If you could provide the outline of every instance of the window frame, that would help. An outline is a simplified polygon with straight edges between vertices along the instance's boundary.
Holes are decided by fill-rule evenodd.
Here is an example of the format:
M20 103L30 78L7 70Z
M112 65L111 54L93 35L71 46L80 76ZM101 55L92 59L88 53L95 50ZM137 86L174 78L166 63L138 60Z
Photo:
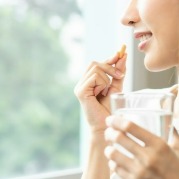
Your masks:
M46 173L40 174L28 176L23 177L19 177L11 178L12 179L77 179L81 178L82 174L82 169L70 169L68 170L61 171Z

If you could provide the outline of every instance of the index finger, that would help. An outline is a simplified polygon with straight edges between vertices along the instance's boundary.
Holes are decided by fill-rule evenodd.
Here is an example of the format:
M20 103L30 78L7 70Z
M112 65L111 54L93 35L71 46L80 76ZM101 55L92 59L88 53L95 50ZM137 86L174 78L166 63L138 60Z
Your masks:
M127 54L126 54L122 57L123 58L119 60L119 63L118 61L115 67L122 72L123 76L122 75L120 79L112 78L112 81L110 87L111 90L110 91L111 93L115 92L119 92L121 91L123 87L123 83L126 69L126 62Z

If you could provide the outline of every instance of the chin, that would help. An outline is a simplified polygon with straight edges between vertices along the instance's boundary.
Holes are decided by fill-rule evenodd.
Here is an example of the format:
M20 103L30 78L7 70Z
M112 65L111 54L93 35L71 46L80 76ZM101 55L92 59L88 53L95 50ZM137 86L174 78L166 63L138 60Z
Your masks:
M144 64L146 69L151 72L159 72L167 70L175 66L170 65L172 66L165 66L162 64L150 64L146 63Z
M167 69L171 67L167 67L160 63L156 63L156 60L149 60L145 59L144 62L145 67L148 71L153 72L158 72L166 70Z
M153 72L158 72L163 70L161 69L160 69L155 66L153 66L145 65L145 67L148 71Z

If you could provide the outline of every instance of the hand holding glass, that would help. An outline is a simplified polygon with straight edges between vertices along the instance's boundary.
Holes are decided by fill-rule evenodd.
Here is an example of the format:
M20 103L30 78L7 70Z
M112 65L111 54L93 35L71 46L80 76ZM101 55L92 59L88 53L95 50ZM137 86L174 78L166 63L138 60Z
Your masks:
M133 93L128 93L124 94L120 93L116 93L111 95L111 109L112 114L117 116L121 116L126 120L130 120L140 126L148 130L156 135L161 137L162 138L167 142L168 142L172 132L172 124L173 108L174 98L173 94L169 93L160 93L156 92L148 93L141 93L135 92Z

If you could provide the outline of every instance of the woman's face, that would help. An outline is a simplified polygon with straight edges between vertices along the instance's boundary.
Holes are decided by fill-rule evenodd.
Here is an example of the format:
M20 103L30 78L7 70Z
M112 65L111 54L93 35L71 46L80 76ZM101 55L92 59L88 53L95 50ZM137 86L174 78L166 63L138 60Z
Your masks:
M171 67L179 65L179 0L131 0L129 5L122 19L122 23L125 25L131 25L134 29L134 37L140 41L138 45L139 50L145 53L145 57L144 61L146 68L152 71L159 71L167 69Z

